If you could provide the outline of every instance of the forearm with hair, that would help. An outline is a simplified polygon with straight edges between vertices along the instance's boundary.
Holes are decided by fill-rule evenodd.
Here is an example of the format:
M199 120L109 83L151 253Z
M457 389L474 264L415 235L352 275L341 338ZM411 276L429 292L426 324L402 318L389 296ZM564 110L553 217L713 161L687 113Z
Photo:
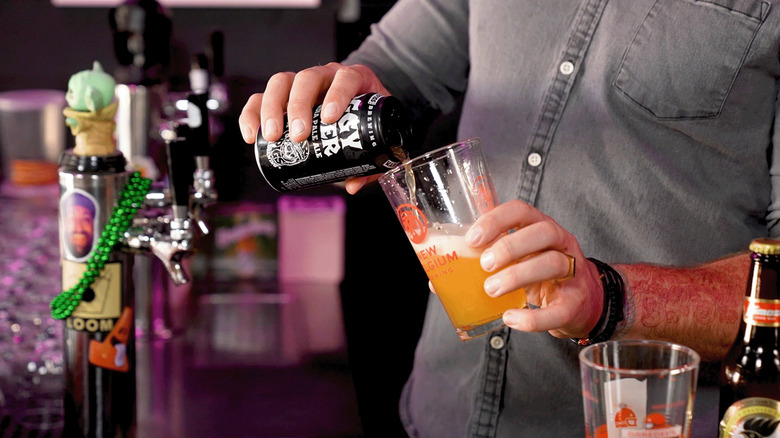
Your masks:
M716 360L723 357L733 341L739 326L750 264L748 253L741 253L698 266L686 268L649 265L614 265L626 282L626 292L624 321L619 326L615 337L665 340L682 344L693 348L706 360Z

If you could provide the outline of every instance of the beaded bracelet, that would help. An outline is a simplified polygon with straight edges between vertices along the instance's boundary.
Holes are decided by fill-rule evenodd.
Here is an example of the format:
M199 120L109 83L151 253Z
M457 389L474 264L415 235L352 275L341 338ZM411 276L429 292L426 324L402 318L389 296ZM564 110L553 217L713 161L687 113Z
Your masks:
M585 339L572 338L571 340L578 345L585 346L595 343L605 341L611 338L615 331L619 322L623 321L624 317L623 310L623 304L625 292L623 280L619 273L609 265L594 258L588 258L598 269L604 292L603 309L599 320L593 329Z

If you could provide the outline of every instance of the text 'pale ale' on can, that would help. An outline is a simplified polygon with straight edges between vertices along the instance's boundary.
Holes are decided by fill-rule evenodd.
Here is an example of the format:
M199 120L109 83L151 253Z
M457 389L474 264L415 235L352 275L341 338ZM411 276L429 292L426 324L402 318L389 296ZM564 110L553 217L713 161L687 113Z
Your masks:
M320 123L321 104L313 109L312 134L302 142L291 142L287 120L282 138L275 142L267 142L259 131L255 145L255 153L258 166L266 182L277 191L284 192L302 189L345 180L349 177L382 173L399 165L408 155L408 144L411 140L411 126L408 114L398 98L376 94L364 94L353 99L345 112L337 122L332 124Z

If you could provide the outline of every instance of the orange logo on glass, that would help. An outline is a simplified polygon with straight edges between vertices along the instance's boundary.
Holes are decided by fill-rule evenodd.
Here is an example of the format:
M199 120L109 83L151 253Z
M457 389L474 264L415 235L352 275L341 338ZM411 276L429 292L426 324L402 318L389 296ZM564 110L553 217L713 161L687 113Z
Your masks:
M424 242L427 232L427 219L421 210L410 204L402 204L397 209L397 214L402 226L411 242L418 244Z
M494 204L490 183L485 176L479 176L474 182L473 186L474 190L474 201L479 212L481 213L485 213L493 209L495 205Z
M637 426L637 419L636 415L633 410L628 407L624 407L619 410L615 416L615 427L619 428L632 427L632 428Z

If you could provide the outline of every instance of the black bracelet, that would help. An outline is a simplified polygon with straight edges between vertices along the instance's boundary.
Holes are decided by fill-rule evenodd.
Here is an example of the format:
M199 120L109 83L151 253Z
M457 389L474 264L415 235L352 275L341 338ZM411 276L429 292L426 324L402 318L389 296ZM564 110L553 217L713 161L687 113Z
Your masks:
M606 341L611 338L615 331L619 322L623 321L624 317L623 310L623 304L625 292L622 278L618 272L609 265L594 258L588 258L588 260L595 264L599 272L604 292L603 309L599 320L586 339L571 338L572 341L581 346L586 346L594 343Z

